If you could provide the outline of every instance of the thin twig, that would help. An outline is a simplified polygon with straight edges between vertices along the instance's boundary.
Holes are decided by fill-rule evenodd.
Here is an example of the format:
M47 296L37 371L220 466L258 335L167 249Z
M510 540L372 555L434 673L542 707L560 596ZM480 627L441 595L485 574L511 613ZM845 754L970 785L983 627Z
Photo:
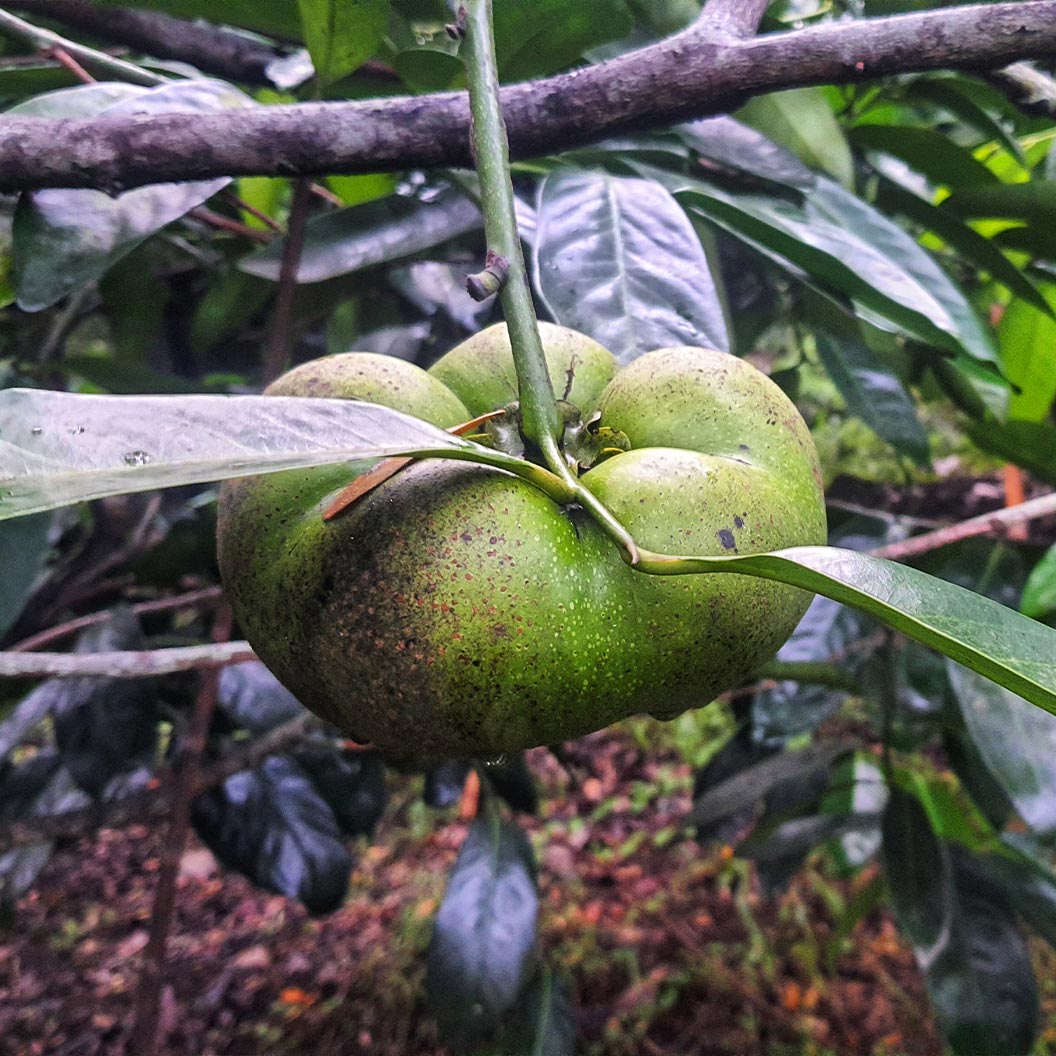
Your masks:
M164 648L155 650L102 652L87 654L0 651L0 677L24 678L106 676L117 678L151 677L192 670L207 670L255 659L256 655L246 640L185 647Z
M265 225L268 229L277 233L282 233L282 226L271 216L255 207L229 189L220 192L221 197L236 208L247 213Z
M83 83L97 83L97 79L94 77L63 48L59 47L54 47L41 52L47 57L52 58L71 73L75 77Z
M169 79L97 50L67 39L51 31L35 25L0 9L0 33L26 41L42 52L55 53L60 50L89 68L104 74L110 79L151 87L169 83Z
M1012 527L1045 517L1056 515L1056 492L1041 496L1018 505L983 514L965 521L870 551L873 556L892 560L903 561L931 551L966 539L991 533L1007 533Z
M215 212L204 207L200 206L192 210L189 215L213 228L231 233L261 243L270 243L275 235L267 230L251 227L239 221Z
M293 311L299 265L303 248L308 216L308 208L311 195L309 181L302 179L295 182L288 224L288 230L282 256L277 294L263 369L263 377L266 385L283 373L292 350L293 338Z
M112 615L109 611L101 611L73 619L41 631L10 646L9 652L32 652L71 636L89 627L108 621ZM152 614L217 602L223 595L223 589L217 585L174 596L137 603L131 607L137 615Z
M136 1013L132 1033L132 1050L143 1056L153 1056L157 1047L161 996L165 975L166 948L174 910L180 861L186 840L197 778L218 696L219 673L214 670L205 673L196 699L190 730L182 742L175 778L174 802L169 828L163 845L147 946L135 1001ZM232 615L228 607L218 613L214 631L215 644L221 644L230 634Z

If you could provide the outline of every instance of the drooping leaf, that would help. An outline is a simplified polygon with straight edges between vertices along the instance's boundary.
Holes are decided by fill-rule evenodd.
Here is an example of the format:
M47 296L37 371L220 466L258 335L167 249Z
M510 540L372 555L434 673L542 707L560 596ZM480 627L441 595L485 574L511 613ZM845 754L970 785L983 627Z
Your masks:
M501 821L495 813L474 821L452 870L427 954L426 988L445 1035L453 1041L466 1041L490 1032L513 1005L530 974L535 943L538 909L533 852L523 832L515 825Z
M537 813L539 796L534 777L522 753L502 763L490 763L485 766L484 771L486 777L497 794L515 811L533 815Z
M1041 423L1047 421L1056 396L1056 321L1051 312L1043 312L1021 300L1014 299L1005 311L998 329L998 337L1005 374L1018 390L1010 396L1008 413L1011 420ZM1048 304L1056 304L1056 283L1044 283L1040 289Z
M24 389L0 390L0 520L103 496L309 466L423 452L471 453L481 448L411 416L376 405L349 400L243 396L97 396Z
M495 1055L502 1053L506 1056L567 1056L575 1050L576 1026L570 996L567 988L549 966L544 964L518 1001L510 1017L512 1023L503 1036L502 1047Z
M1053 545L1036 564L1029 577L1024 588L1020 604L1021 611L1026 615L1035 619L1047 618L1056 612L1056 545Z
M878 359L864 342L844 336L836 338L820 333L815 337L818 354L827 372L846 402L849 411L863 420L883 439L921 465L927 464L929 457L928 437L918 417L911 397L897 375Z
M625 364L647 350L678 345L697 345L729 351L729 340L715 283L700 241L681 208L663 187L652 181L624 178L594 171L560 169L545 177L539 190L538 223L533 260L537 289L556 321L594 337Z
M217 694L217 706L236 726L254 733L263 733L304 713L302 705L295 698L260 661L248 661L243 663L229 665L223 668L219 675Z
M300 900L312 912L325 913L337 908L344 898L353 861L340 839L340 832L332 811L313 786L307 775L289 759L271 755L256 770L240 772L227 779L222 787L200 794L193 804L193 819L197 833L223 864L244 874L261 887Z
M760 690L753 699L751 709L753 730L757 739L768 744L781 744L788 738L815 728L832 710L837 700L830 688L784 680L774 687ZM813 601L792 635L780 649L776 660L793 662L826 661L843 650L862 634L862 619L856 611L823 597L817 597Z
M995 174L966 149L957 145L949 137L932 129L901 125L877 124L860 124L851 133L852 140L862 149L883 151L901 159L911 167L925 176L934 184L957 188L1000 183Z
M14 274L19 307L27 311L39 311L101 276L109 267L159 229L193 209L230 182L226 177L212 180L140 187L113 198L99 190L47 189L23 195L16 210L14 228ZM198 79L167 84L114 101L94 111L100 116L113 117L136 114L193 113L253 105L251 99L223 81ZM65 97L82 116L88 101L105 104L107 93L95 92L91 96ZM51 113L60 113L56 100L52 100Z
M1016 911L1031 928L1052 946L1056 947L1056 878L1049 863L1015 849L1006 846L998 853L975 857L975 863L995 883L1003 888Z
M365 61L373 56L381 42L388 24L388 0L297 0L304 38L318 78L325 85L336 81L359 68Z
M157 682L151 679L113 679L102 676L53 680L49 683L56 742L63 762L79 787L98 800L113 777L151 762L157 739ZM129 607L119 607L111 611L108 621L87 629L78 637L75 652L86 653L144 649L145 644L138 619Z
M309 775L317 792L331 808L342 832L349 836L371 834L384 811L387 801L384 764L380 753L373 751L344 751L338 745L326 740L312 740L295 749L291 754L300 767Z
M702 158L759 179L764 179L803 191L809 190L815 182L815 173L790 151L774 142L760 132L726 115L721 115L675 126L674 130L688 147Z
M423 800L429 806L435 809L444 809L454 806L460 801L468 774L471 767L470 763L464 760L446 760L431 768L426 774L423 791Z
M1031 707L1022 698L966 669L950 663L950 678L966 727L987 768L999 783L1029 826L1038 834L1047 835L1056 831L1056 718Z
M309 220L296 279L298 283L314 283L374 266L408 258L479 228L483 224L478 206L458 191L446 188L425 201L418 198L396 194L374 201L324 214ZM239 268L247 273L277 282L280 276L285 240L279 239L239 262Z
M822 286L840 291L853 299L855 304L928 343L955 353L962 352L989 365L997 362L994 346L963 294L910 236L881 214L831 182L819 178L816 190L801 204L772 197L735 192L725 188L635 162L632 167L663 182L692 211L789 268L797 278L805 275Z
M0 521L0 639L6 634L21 614L50 553L49 536L52 518L44 513L11 521Z
M737 114L741 120L792 152L811 167L827 172L845 186L853 185L853 160L843 132L822 90L816 86L771 93L751 99Z
M693 792L694 803L718 790L720 796L725 798L730 790L723 787L733 778L778 754L781 748L755 737L752 726L747 724L738 729L707 762L695 776ZM724 803L712 799L715 809L706 808L704 819L693 822L699 840L730 844L756 818L761 806L762 792L746 798L733 795Z
M55 119L91 117L115 103L142 96L151 90L145 87L121 82L100 82L46 92L28 99L5 111L6 116L51 118Z
M829 788L822 800L821 809L824 814L853 815L864 823L839 832L832 845L834 854L840 867L849 874L860 868L875 856L880 848L882 840L880 822L889 797L889 792L882 772L873 759L866 754L859 752L838 761L835 766Z
M1037 179L1026 183L1007 184L1003 183L991 186L975 186L958 191L945 201L944 206L961 216L974 218L987 217L1024 220L1033 226L1050 229L1056 217L1056 180Z
M1011 1056L1026 1056L1032 1051L1038 1024L1039 1000L1030 956L1008 897L1000 885L992 881L973 856L956 847L950 849L953 863L953 911L948 938L933 962L925 963L925 978L939 1024L955 1056L974 1056L979 1053L1002 1053Z
M912 944L922 967L931 964L947 942L954 912L952 867L948 852L931 827L927 814L916 796L895 786L891 791L882 819L882 855L891 900L900 927Z

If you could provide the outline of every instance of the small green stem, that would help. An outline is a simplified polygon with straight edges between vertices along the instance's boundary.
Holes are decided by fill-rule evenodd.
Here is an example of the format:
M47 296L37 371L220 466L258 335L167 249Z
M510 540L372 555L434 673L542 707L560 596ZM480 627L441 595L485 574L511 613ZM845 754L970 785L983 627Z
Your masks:
M831 663L806 661L785 661L773 660L757 669L755 673L757 677L777 681L794 681L823 686L841 690L854 694L862 694L862 686L853 676Z
M60 48L91 71L104 73L114 80L152 87L170 83L169 79L97 50L67 39L51 31L35 25L0 9L0 33L26 41L42 52Z
M492 0L466 0L463 44L471 108L474 151L481 188L481 202L489 251L503 258L509 269L500 296L507 323L518 381L521 419L524 435L537 446L550 469L565 483L574 501L584 507L625 551L630 564L637 565L638 550L631 535L578 479L570 468L558 443L563 429L547 367L516 223L506 128L501 107L492 22Z

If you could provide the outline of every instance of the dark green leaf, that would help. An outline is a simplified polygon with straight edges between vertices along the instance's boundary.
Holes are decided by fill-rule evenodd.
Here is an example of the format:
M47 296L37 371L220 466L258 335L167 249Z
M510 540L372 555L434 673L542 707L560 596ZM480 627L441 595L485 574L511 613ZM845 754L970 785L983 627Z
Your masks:
M46 189L21 196L15 215L13 252L15 282L19 306L26 311L39 311L101 276L109 267L158 230L203 202L231 181L226 177L205 181L140 187L114 197L96 190ZM167 84L103 106L96 113L110 117L133 114L192 113L252 105L251 99L223 81L193 80ZM101 93L94 93L92 100L99 103Z
M426 804L435 809L444 809L454 806L460 801L471 765L465 760L447 760L436 765L426 773L423 791L423 798Z
M569 1056L575 1050L576 1026L570 996L566 987L545 963L535 978L519 999L511 1017L511 1026L504 1034L504 1041L509 1047L505 1046L494 1056L543 1056Z
M723 115L674 126L674 130L688 147L700 157L727 168L803 191L811 189L815 181L815 173L792 153L754 129L728 116Z
M314 283L374 266L408 258L482 227L480 208L458 191L446 188L427 201L412 197L397 195L324 214L309 221L296 280L300 283ZM267 248L240 260L239 269L277 283L280 275L285 239L273 241Z
M557 322L593 336L624 363L649 350L677 345L697 345L729 351L729 342L719 297L700 241L681 208L664 188L653 182L618 177L599 172L560 169L546 177L540 186L537 230L533 259L537 290Z
M984 236L948 211L887 179L882 178L877 197L877 206L891 213L898 213L937 235L971 264L990 274L993 279L1007 287L1009 291L1045 312L1052 311L1037 287L1001 250L992 240Z
M286 40L300 40L301 26L295 5L288 2L270 2L262 3L258 0L222 0L222 6L215 0L96 0L102 4L157 10L181 18L210 20L267 34Z
M151 679L114 679L102 677L54 679L48 684L55 737L62 762L80 788L96 799L101 798L111 778L152 761L157 735L157 682ZM138 619L130 608L122 607L112 611L108 620L83 632L77 640L76 652L83 653L144 649L145 645Z
M1011 394L1008 410L1009 420L1039 423L1047 422L1056 396L1056 321L1050 308L1043 312L1021 300L1013 300L1004 313L998 329L998 336L1005 376L1020 390ZM1049 304L1056 304L1056 284L1044 283L1040 291Z
M1034 180L1028 183L1000 184L993 186L977 186L958 191L945 201L944 206L962 217L989 217L1024 220L1033 225L1051 228L1056 221L1056 180Z
M917 951L940 1026L955 1056L975 1056L980 1053L1026 1056L1032 1051L1037 1028L1039 1000L1029 954L1005 891L991 880L973 857L958 848L950 848L954 866L953 881L954 909L949 936L934 961L926 961Z
M1024 588L1020 605L1021 611L1026 615L1036 619L1046 618L1056 612L1056 544L1054 544L1037 563L1031 573Z
M306 775L289 759L270 755L259 768L234 775L220 788L202 794L194 801L193 818L197 833L223 864L247 876L261 887L299 900L313 913L327 913L339 907L345 897L352 860L342 842L334 815Z
M384 764L380 753L373 751L345 751L332 741L317 739L305 743L291 753L296 762L310 777L317 792L330 807L343 833L351 836L372 834L384 811L387 801Z
M901 125L862 124L851 130L852 141L862 149L883 151L901 159L935 184L958 188L1000 183L996 175L967 150L959 146L942 133L930 129Z
M767 745L756 738L750 725L744 725L738 729L710 759L695 777L693 793L694 802L718 789L735 776L776 755L780 747ZM695 825L698 840L731 843L754 820L760 809L762 796L758 795L745 802L735 803L731 811L713 810L709 819Z
M822 363L846 403L849 411L862 419L883 439L921 465L926 465L929 460L928 437L917 416L913 401L900 380L863 342L843 336L838 339L819 333L816 337L816 347Z
M418 419L390 409L358 401L261 396L93 396L25 389L0 390L0 520L109 495L281 470L426 451L467 453L482 449Z
M456 1042L476 1038L495 1029L504 1013L512 1007L531 971L535 946L538 909L533 852L523 832L515 825L501 821L495 813L474 821L454 865L427 953L426 987L445 1036Z
M221 670L218 683L217 706L234 725L254 733L263 733L293 719L303 713L304 709L297 700L260 661L248 661L244 663L229 665Z
M1029 470L1041 479L1056 484L1056 428L1048 424L1017 421L1003 422L988 420L981 423L968 423L965 428L966 433L979 448Z
M950 664L950 679L967 729L987 768L1007 794L1022 817L1035 832L1046 835L1056 832L1056 719L1031 707L1022 698L959 666Z
M947 850L932 829L927 814L916 796L896 787L891 789L882 820L882 854L892 905L901 928L912 944L921 963L928 964L939 954L946 942L954 913L952 867Z
M52 518L45 513L12 521L0 521L0 639L5 635L21 614L50 554L50 548L48 540Z
M509 760L501 763L487 763L484 768L485 775L497 794L515 811L533 815L538 811L538 790L532 773L522 753Z
M1035 932L1056 949L1056 878L1048 864L1016 850L1002 848L1004 852L976 857L976 864L995 883L1003 888L1016 911Z
M297 0L304 38L318 78L325 86L356 70L377 51L388 25L388 0Z
M817 86L772 93L751 99L738 113L740 119L772 140L791 151L810 166L827 172L846 186L853 184L853 159L842 130L822 89Z

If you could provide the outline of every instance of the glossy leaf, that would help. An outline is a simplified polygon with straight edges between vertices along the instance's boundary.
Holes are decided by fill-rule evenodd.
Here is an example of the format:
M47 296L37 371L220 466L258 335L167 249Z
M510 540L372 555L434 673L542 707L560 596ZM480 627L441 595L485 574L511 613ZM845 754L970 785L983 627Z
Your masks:
M1003 888L1018 913L1029 926L1056 949L1056 877L1047 863L1014 849L1005 847L998 853L977 857L976 862L991 880Z
M1045 312L1053 313L1039 289L1022 270L1015 265L995 243L961 220L956 215L890 180L883 179L877 192L877 206L889 212L899 214L937 235L969 263L987 273L1017 296Z
M365 61L373 56L381 42L388 24L388 0L297 0L304 37L318 79L325 85L336 81L359 68Z
M1021 300L1013 300L1004 313L998 329L998 337L1005 374L1019 390L1011 395L1008 412L1010 419L1040 423L1047 421L1056 396L1056 321L1051 312L1043 312ZM1056 305L1056 284L1046 282L1041 289L1049 304Z
M217 707L235 725L252 733L263 733L293 719L303 713L304 709L297 700L260 661L249 661L223 667L219 675L217 695Z
M11 521L0 521L0 608L0 639L5 635L21 614L50 553L49 537L52 518L44 513Z
M475 820L456 859L438 915L426 959L426 986L440 1024L451 1041L464 1041L490 1032L513 1005L530 974L535 946L538 909L533 852L522 830L492 814Z
M882 819L882 855L891 901L901 928L912 944L923 967L932 963L947 941L953 917L953 892L952 867L947 850L932 829L925 810L914 795L897 787L892 789Z
M423 800L429 806L435 809L445 809L455 806L461 799L467 776L471 768L471 764L464 760L446 760L434 766L426 773L423 791Z
M937 185L958 188L1000 183L995 174L966 149L957 145L950 138L935 130L903 125L873 124L860 124L851 133L852 141L862 149L883 151L899 158Z
M899 378L861 341L843 336L837 339L820 332L815 338L818 355L829 376L846 402L848 411L865 421L880 437L921 465L927 464L929 457L928 437L917 415L912 399Z
M648 350L679 345L697 345L729 351L729 341L717 291L700 241L681 208L664 188L651 181L624 178L594 171L559 169L545 178L539 191L538 222L533 261L537 289L556 322L591 335L625 364Z
M842 130L822 90L816 86L772 93L752 99L737 113L740 119L791 151L811 167L827 172L845 186L853 185L853 159Z
M950 664L950 679L967 729L986 767L999 783L1029 826L1037 833L1047 835L1056 832L1056 719L1031 707L1021 697L959 666Z
M331 809L342 832L348 836L370 835L384 812L387 801L384 764L380 753L370 750L343 751L339 745L328 739L313 739L302 744L289 754L311 779L316 791Z
M223 864L245 875L260 886L299 900L312 912L325 913L336 909L344 899L352 864L331 810L302 770L286 758L271 755L255 770L241 772L227 779L222 787L202 794L194 801L193 818L197 833Z
M466 453L482 449L409 415L360 401L260 396L97 396L24 389L0 390L0 520L108 495L347 461L428 451Z
M21 196L15 215L13 253L18 305L25 311L39 311L101 276L109 267L158 230L202 203L231 181L226 176L213 180L146 186L113 197L96 190L46 189ZM99 116L116 117L135 114L194 113L252 105L252 100L226 82L200 79L172 83L122 98L95 111ZM107 93L97 92L76 98L75 106L82 107L86 98L100 103ZM84 117L83 108L74 111Z
M1056 543L1037 562L1029 577L1023 591L1019 609L1025 614L1035 619L1047 618L1056 612Z
M296 280L300 283L314 283L374 266L408 258L481 227L482 220L479 207L458 191L445 189L426 201L413 197L398 195L324 214L309 221ZM285 240L279 238L260 251L242 259L238 264L241 270L274 282L279 280Z
M58 119L91 117L118 102L142 96L150 91L147 87L119 82L100 82L46 92L24 101L5 111L5 116L34 117Z
M1031 959L1008 898L1002 887L991 880L971 856L957 848L952 848L954 909L948 937L937 958L924 965L926 982L941 1028L955 1056L975 1056L979 1053L1001 1053L1010 1056L1026 1056L1032 1051L1038 1024L1039 1000Z
M673 130L694 153L709 161L745 174L804 191L812 187L815 181L815 173L790 151L774 142L760 132L728 116L721 115L675 126Z
M996 363L994 345L963 294L910 236L862 201L829 181L819 180L806 205L754 194L742 194L635 162L634 168L663 181L689 209L782 263L798 278L805 276L851 297L857 304L923 340L953 352L963 352L983 362Z
M511 1056L568 1056L575 1051L576 1029L574 1014L568 989L547 965L543 965L535 978L522 995L511 1017L511 1026L505 1034L503 1047L494 1056Z

